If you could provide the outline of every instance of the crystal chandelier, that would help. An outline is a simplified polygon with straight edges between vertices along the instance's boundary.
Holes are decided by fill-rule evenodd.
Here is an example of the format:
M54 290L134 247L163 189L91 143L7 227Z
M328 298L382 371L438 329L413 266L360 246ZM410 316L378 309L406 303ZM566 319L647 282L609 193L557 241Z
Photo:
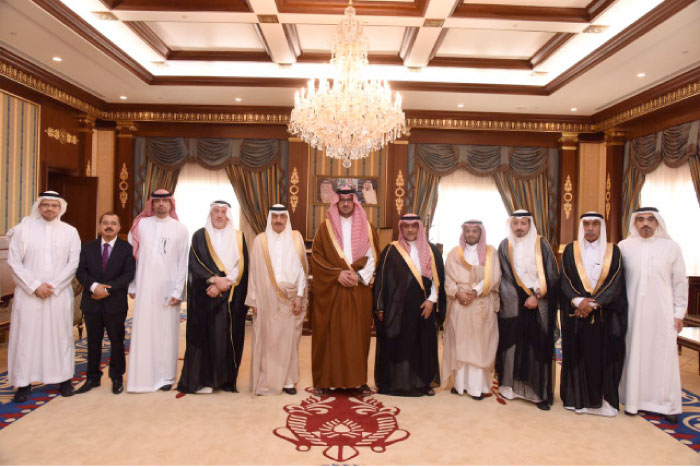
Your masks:
M392 103L390 86L385 81L364 79L364 73L368 64L368 42L351 1L345 10L343 20L339 23L330 62L335 72L332 84L326 79L319 79L317 88L315 79L310 80L307 87L297 91L288 129L290 133L301 138L312 147L326 151L326 156L341 159L343 167L349 168L352 160L367 157L371 151L377 150L406 133L405 115L401 107L401 97L397 92Z

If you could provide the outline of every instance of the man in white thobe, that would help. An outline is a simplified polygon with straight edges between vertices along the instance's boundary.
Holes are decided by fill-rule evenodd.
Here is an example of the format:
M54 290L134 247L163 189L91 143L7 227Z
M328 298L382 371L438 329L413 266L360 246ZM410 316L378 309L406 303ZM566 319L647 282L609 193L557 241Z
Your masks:
M253 326L253 343L251 373L251 390L254 395L296 394L295 386L299 380L298 348L305 314L306 278L308 267L303 239L300 233L292 230L287 208L277 203L269 209L266 231L257 236L253 245L246 303L254 313Z
M49 384L60 383L60 394L65 397L74 395L71 380L74 374L73 293L71 282L78 265L81 246L77 229L59 220L67 209L67 202L55 191L42 192L33 205L29 216L7 233L9 244L8 262L15 284L8 351L8 371L9 383L17 389L13 402L20 403L27 401L31 391L31 382Z
M661 414L669 423L677 423L682 409L681 383L676 341L677 335L682 329L688 302L688 284L684 260L679 245L670 238L664 221L657 208L646 207L633 211L630 221L629 237L619 243L623 260L629 305L628 328L626 339L627 349L620 389L621 402L625 405L625 414L634 415L640 410Z
M184 297L184 290L187 273L188 235L186 227L178 221L173 196L165 190L156 190L147 202L144 210L134 221L129 234L129 240L133 247L136 264L136 275L129 287L129 295L135 297L127 381L127 392L150 392L160 389L166 391L171 389L176 377L180 316L179 318L180 303Z

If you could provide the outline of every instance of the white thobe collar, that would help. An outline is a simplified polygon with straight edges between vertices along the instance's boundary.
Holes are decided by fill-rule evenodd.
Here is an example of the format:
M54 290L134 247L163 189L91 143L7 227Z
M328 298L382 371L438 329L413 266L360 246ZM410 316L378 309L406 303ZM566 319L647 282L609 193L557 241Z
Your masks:
M356 258L353 258L352 249L352 216L346 218L346 217L341 216L341 227L343 238L343 246L342 244L343 251L349 263L352 264Z
M600 255L599 252L601 247L601 243L597 241L591 242L584 240L584 246L582 254L582 258L585 270L589 280L593 285L597 284L601 271Z
M465 260L472 265L477 265L479 260L478 255L477 244L472 245L466 244L464 251Z

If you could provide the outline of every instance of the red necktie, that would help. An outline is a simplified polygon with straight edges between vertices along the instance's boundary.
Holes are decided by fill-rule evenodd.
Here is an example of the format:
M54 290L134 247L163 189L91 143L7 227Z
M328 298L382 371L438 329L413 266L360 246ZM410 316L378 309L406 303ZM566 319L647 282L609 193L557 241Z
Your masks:
M105 271L109 257L109 247L110 247L109 243L105 243L103 247L102 260L102 270Z

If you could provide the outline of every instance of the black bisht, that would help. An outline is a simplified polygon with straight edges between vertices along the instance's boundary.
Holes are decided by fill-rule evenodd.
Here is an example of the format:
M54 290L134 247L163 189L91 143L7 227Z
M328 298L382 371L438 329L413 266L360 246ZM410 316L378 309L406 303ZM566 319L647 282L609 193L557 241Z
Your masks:
M563 358L561 375L560 394L565 407L581 408L600 408L604 398L613 408L618 409L619 401L618 388L623 368L626 350L625 340L628 308L625 280L620 251L616 245L612 245L612 250L602 265L600 284L584 284L581 275L586 273L579 255L579 269L574 252L574 243L569 243L565 249L562 258L561 299L561 310L562 346ZM575 308L571 302L576 297L593 298L601 307L592 312L587 319L574 317Z
M440 284L438 290L438 301L428 319L422 318L420 306L426 299L431 290L432 280L424 276L421 277L425 291L421 288L416 278L395 246L390 244L383 251L379 259L373 291L377 342L375 358L375 382L380 393L407 396L421 396L431 387L440 385L439 370L436 314L444 315L446 307L446 299L444 289L444 266L441 254L434 245L430 243ZM376 309L384 312L383 321L376 320Z
M177 390L184 393L193 393L204 387L208 387L230 391L236 391L236 381L243 350L247 309L244 304L247 292L249 257L244 237L242 252L244 260L244 270L240 281L234 290L230 301L230 292L226 292L215 298L208 297L206 290L209 285L206 281L213 276L226 277L226 273L216 265L209 248L205 228L201 228L193 234L188 266L187 297L186 349L182 372Z
M553 367L556 319L559 302L559 273L555 257L549 244L543 237L538 237L547 289L547 293L539 303L538 309L534 310L527 309L524 304L529 295L516 281L509 254L509 240L504 238L499 247L499 257L502 273L500 288L501 308L499 312L499 342L496 361L499 385L511 387L515 393L531 400L541 400L551 405L553 400Z

